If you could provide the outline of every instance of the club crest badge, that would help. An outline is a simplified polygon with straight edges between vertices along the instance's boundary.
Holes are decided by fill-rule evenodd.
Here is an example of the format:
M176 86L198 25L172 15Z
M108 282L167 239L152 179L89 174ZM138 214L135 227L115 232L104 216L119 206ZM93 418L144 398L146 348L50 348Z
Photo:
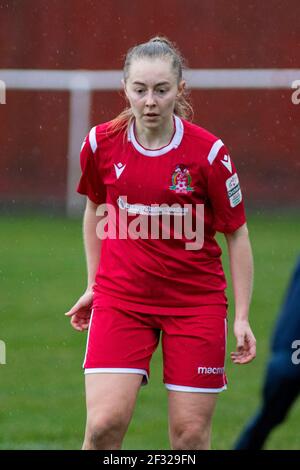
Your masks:
M174 172L172 176L172 186L168 186L170 190L174 190L176 193L187 194L195 189L191 187L192 181L192 179L189 170L182 164L177 164Z

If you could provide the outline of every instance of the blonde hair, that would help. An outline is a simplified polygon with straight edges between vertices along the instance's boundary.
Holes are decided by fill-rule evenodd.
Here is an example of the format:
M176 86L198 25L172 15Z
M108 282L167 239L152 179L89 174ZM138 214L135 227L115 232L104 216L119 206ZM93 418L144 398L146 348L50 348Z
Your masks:
M186 66L185 61L181 54L174 44L167 38L163 36L155 36L145 43L140 44L130 48L125 57L125 61L124 65L123 74L124 81L128 80L130 66L134 60L145 58L170 58L171 60L172 67L177 79L178 85L182 79L182 71ZM116 132L124 130L126 135L134 118L134 117L131 107L126 107L117 117L110 121L109 131ZM177 97L175 102L174 113L180 117L187 120L192 121L194 114L192 106L189 101L188 92L184 89L182 93Z

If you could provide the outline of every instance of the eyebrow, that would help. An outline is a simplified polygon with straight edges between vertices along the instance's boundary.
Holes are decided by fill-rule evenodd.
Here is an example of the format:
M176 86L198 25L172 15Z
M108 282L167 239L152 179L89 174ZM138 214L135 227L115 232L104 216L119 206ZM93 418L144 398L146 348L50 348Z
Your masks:
M170 82L166 81L158 83L154 86L161 86L167 84L168 84L169 86ZM146 86L144 85L147 85L142 82L136 81L132 83L135 84Z

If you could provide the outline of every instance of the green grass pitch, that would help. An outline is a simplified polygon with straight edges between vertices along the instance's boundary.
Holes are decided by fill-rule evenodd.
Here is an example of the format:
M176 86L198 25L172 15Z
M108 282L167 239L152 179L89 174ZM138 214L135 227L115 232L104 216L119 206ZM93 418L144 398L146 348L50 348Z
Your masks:
M17 217L2 216L0 236L0 287L1 291L0 340L6 341L7 363L0 366L0 420L1 424L0 449L80 449L82 441L85 423L84 380L81 367L85 350L86 333L78 333L69 326L69 320L64 317L64 313L82 293L86 282L85 262L82 241L81 220L68 220L61 217L53 217L28 215ZM255 286L250 318L258 343L258 355L254 363L244 366L233 366L227 357L228 390L220 395L213 423L212 449L230 449L240 431L259 403L260 388L264 369L269 352L269 338L288 279L299 249L300 222L295 216L272 215L251 215L248 222L255 259ZM167 394L162 383L161 353L159 349L154 355L151 365L151 380L148 386L141 389L135 413L124 442L124 449L168 449L167 418ZM290 413L287 421L272 433L267 445L268 449L299 449L300 399ZM233 350L235 342L232 330L233 311L232 302L229 312L229 333L228 352ZM228 269L226 248L223 255L226 273ZM232 295L230 285L227 293L231 301ZM223 237L218 235L221 244L225 249Z

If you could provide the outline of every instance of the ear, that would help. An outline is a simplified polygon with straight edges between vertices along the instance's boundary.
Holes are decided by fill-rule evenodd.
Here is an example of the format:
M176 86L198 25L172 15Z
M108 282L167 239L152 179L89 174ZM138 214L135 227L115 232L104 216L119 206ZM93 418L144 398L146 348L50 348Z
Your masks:
M123 89L126 96L127 97L126 83L125 82L123 78L122 77L121 82L123 86Z
M178 86L178 89L177 96L181 96L184 91L186 86L186 82L185 80L181 80L181 81Z

